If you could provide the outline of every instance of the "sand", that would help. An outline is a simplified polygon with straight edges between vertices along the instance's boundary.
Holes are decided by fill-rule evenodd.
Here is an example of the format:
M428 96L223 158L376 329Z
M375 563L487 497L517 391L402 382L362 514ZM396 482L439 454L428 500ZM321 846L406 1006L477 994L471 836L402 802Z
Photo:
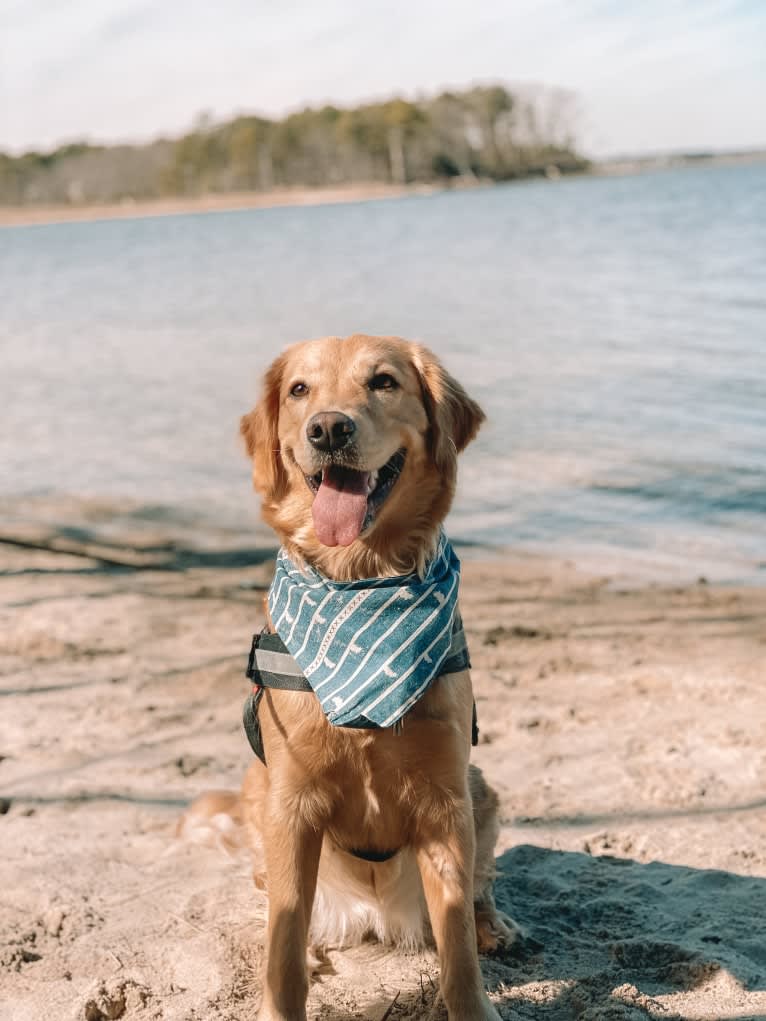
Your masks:
M106 203L10 206L0 206L0 227L152 217L292 206L328 205L388 198L396 198L416 194L430 194L444 188L430 185L395 185L371 182L365 184L318 188L297 187L272 189L266 192L238 192L141 200L128 200Z
M238 1021L255 1017L266 901L252 885L246 857L175 840L173 828L187 801L208 788L235 788L251 756L240 726L244 662L271 570L269 540L173 520L158 508L41 501L3 508L0 550L0 834L0 1018L4 1021L147 1019ZM501 796L498 899L526 930L519 949L482 960L487 987L503 1018L596 1020L766 1018L766 712L766 591L693 584L675 587L634 586L554 560L512 554L464 557L463 613L473 656L481 740L474 756ZM311 987L309 1016L329 1021L440 1018L435 998L439 972L432 952L406 956L371 944L349 951L330 951Z

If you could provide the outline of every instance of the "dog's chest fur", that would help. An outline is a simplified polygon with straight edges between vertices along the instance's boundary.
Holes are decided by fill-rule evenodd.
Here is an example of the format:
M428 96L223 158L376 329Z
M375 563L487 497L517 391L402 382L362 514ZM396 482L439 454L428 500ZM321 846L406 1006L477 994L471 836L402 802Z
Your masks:
M317 823L325 826L340 846L390 849L408 844L415 829L420 829L424 820L431 820L434 826L441 825L454 804L454 791L460 787L469 755L472 697L468 672L438 679L423 699L408 716L401 730L357 730L335 727L328 722L317 701L304 694L270 691L262 715L270 773L276 779L283 769L290 773L290 785L303 790L304 806L311 804ZM277 757L269 755L270 746L280 750Z

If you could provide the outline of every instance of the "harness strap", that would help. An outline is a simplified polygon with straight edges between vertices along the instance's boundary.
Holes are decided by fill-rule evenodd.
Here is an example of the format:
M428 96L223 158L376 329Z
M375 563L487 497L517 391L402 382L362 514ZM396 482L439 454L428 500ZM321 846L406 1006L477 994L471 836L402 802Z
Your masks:
M253 636L246 672L246 676L257 685L285 690L313 692L312 687L296 662L290 654L278 634L265 630Z
M265 630L253 636L245 675L253 684L252 690L245 703L243 713L243 725L252 750L266 766L265 750L258 715L258 707L265 688L313 693L312 687L287 649L279 635ZM456 616L452 647L440 670L440 676L464 670L470 666L461 619ZM475 700L473 701L471 742L474 747L478 744L479 733ZM375 729L375 727L363 727L362 729Z
M351 848L346 852L365 861L376 863L380 863L388 861L397 854L399 849L384 851L378 851L358 849Z
M289 653L278 635L265 630L253 636L246 672L246 677L254 682L252 691L245 703L243 713L243 724L250 746L259 759L266 765L265 753L260 725L258 718L258 707L265 688L312 692L311 686Z

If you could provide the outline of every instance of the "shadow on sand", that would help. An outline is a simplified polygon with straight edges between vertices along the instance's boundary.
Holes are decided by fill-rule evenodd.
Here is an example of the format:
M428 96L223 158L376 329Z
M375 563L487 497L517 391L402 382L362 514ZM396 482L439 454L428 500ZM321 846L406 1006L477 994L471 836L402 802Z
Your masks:
M692 869L658 862L643 864L631 860L555 851L523 844L505 853L498 861L497 897L499 904L521 924L526 935L519 947L481 961L487 989L500 995L498 1007L504 1019L544 1019L548 1021L638 1021L642 1018L673 1020L679 1017L657 996L699 989L724 970L733 980L732 987L742 989L738 1007L715 1014L715 1003L686 1017L766 1021L760 998L755 1012L748 1012L748 995L766 990L766 880L721 871ZM414 988L402 991L388 1016L392 1019L430 1019L434 997ZM323 1015L323 1021L352 1021L360 1016L341 1011ZM385 1015L384 1003L368 1010L370 1019Z
M486 961L485 976L497 986L499 964L511 964L513 986L534 982L563 980L566 984L551 1002L530 1004L516 993L507 994L503 1002L514 1005L514 1016L552 1019L672 1017L666 1006L653 999L659 995L697 989L724 969L745 992L766 991L766 880L715 870L702 870L654 862L649 863L520 845L498 859L497 902L521 924L528 936L514 963L510 957ZM764 1018L763 1012L745 1015L739 1010L737 1020Z
M9 535L0 535L0 545L50 554L83 559L83 567L34 566L0 571L0 576L9 577L30 574L67 574L90 575L128 573L139 571L184 571L192 569L225 569L253 567L275 559L277 548L248 546L205 550L178 543L159 544L151 546L133 547L101 540L89 543L73 542L62 528L54 537L31 540Z

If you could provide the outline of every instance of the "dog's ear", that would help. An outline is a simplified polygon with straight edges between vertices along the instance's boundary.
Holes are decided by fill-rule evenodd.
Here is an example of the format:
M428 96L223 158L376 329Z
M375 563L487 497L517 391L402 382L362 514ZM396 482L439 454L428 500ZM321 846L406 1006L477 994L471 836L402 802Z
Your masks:
M443 469L455 463L456 455L462 451L475 436L485 418L485 414L476 402L470 398L459 382L447 372L433 353L421 345L412 345L412 362L420 378L425 409L430 423L432 456L437 467Z
M240 431L245 441L247 452L253 462L253 479L255 488L267 502L277 500L284 495L287 488L287 475L282 463L278 431L280 399L280 392L285 362L284 356L279 356L265 373L262 396L255 408L241 418Z

